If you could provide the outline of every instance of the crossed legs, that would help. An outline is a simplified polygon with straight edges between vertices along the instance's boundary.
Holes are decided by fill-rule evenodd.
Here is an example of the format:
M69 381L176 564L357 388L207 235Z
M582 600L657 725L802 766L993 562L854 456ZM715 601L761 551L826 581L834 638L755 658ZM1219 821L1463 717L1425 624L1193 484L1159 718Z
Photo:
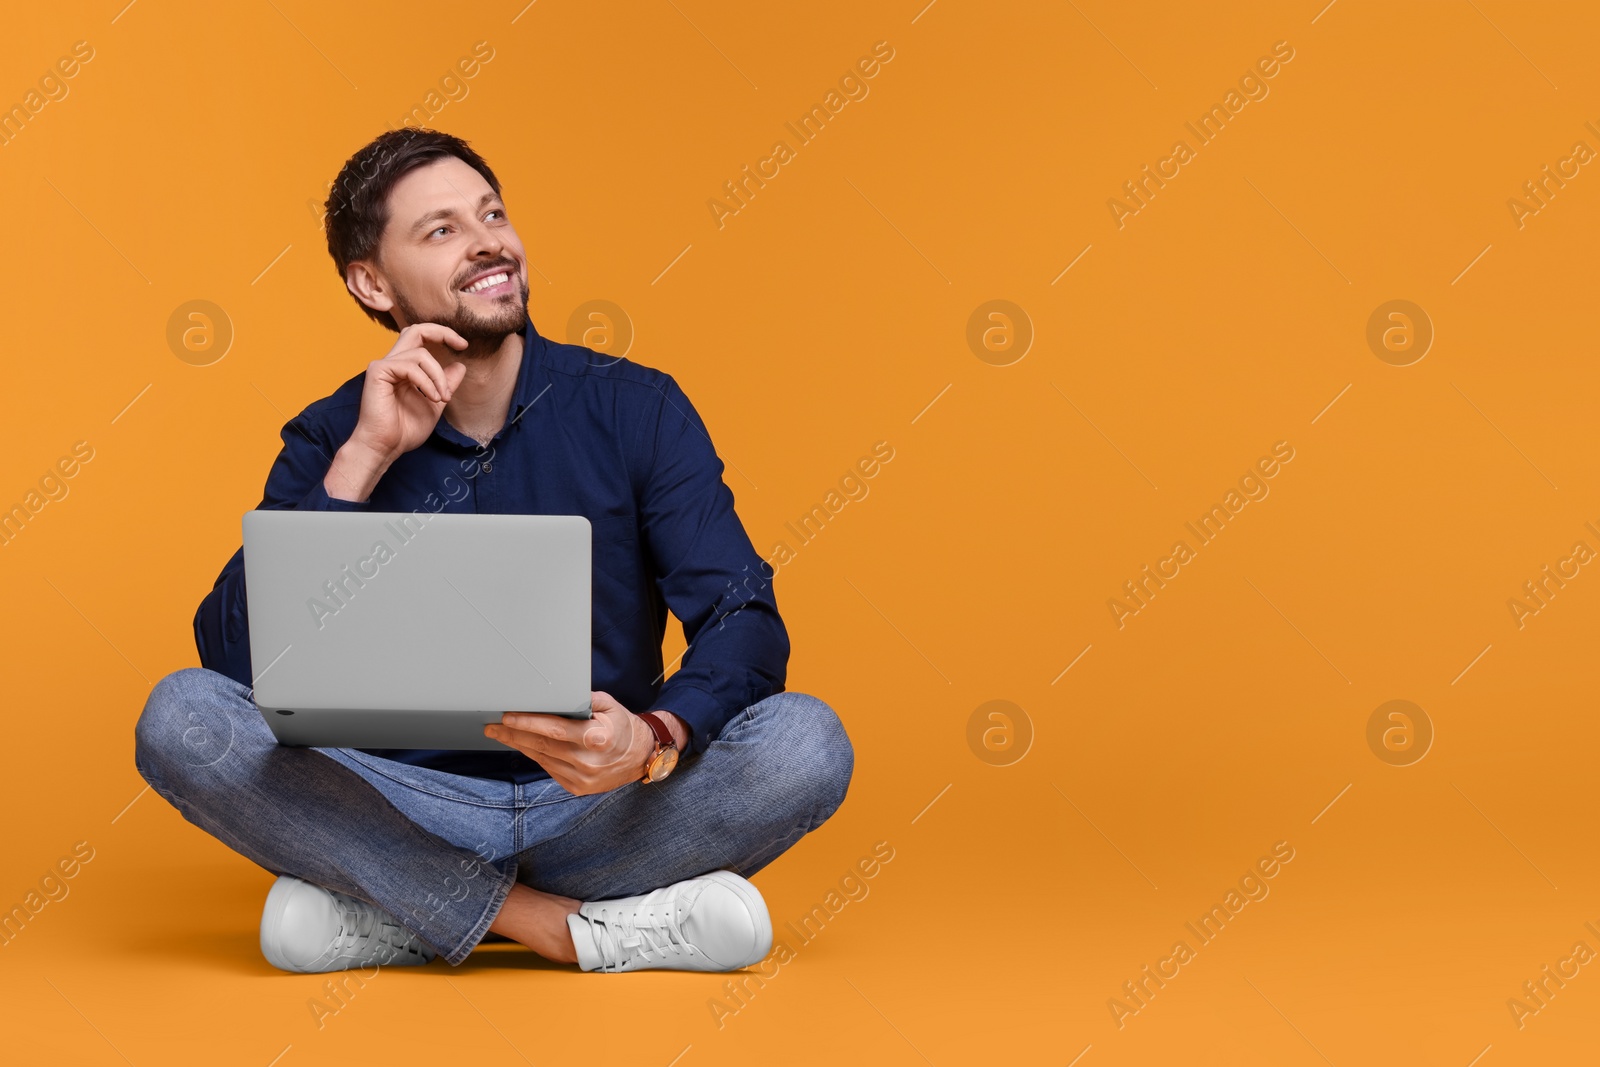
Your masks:
M633 783L596 796L574 797L549 780L524 786L460 777L345 750L279 747L243 685L209 669L189 668L169 674L154 687L136 726L135 761L145 780L191 822L272 873L289 875L376 904L457 965L491 928L563 963L576 959L564 919L580 902L638 894L720 868L751 876L825 821L843 801L853 770L853 749L835 713L821 700L799 693L778 693L739 712L705 751L688 758L663 783Z

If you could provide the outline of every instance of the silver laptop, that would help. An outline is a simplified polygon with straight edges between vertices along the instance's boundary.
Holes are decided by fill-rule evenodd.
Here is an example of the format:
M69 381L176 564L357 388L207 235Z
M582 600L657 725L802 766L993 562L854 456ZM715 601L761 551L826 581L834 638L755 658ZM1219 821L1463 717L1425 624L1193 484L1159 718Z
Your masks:
M242 521L254 700L280 744L325 747L510 750L483 735L482 728L508 711L545 712L580 718L591 715L591 523L581 516L268 511L248 511Z

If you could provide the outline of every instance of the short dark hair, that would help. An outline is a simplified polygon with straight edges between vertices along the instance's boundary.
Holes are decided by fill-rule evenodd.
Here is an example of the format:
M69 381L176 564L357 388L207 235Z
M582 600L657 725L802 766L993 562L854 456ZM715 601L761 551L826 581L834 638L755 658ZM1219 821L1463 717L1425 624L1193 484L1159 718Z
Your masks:
M342 168L326 200L324 221L329 251L343 282L349 263L374 257L389 219L388 196L394 185L410 171L439 159L453 156L473 167L498 195L502 189L490 166L465 141L447 133L407 126L383 133L353 155ZM400 330L390 313L371 309L351 292L352 297L367 316L397 334Z

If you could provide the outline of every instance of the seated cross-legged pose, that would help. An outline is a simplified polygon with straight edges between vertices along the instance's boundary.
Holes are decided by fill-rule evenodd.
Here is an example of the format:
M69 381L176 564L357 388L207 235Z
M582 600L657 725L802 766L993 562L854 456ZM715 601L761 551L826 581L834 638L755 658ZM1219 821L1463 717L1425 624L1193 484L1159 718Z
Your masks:
M391 351L287 423L259 508L340 511L586 515L593 527L592 719L510 713L484 731L504 749L462 752L278 746L253 701L251 662L242 549L226 565L193 620L201 667L177 670L154 686L135 728L135 763L146 781L189 821L277 876L261 917L261 951L275 967L298 973L464 959L484 937L499 936L586 971L741 969L765 957L773 930L762 896L748 880L839 808L853 774L853 748L835 712L819 698L785 690L789 643L765 566L745 533L704 422L670 374L541 336L528 318L529 264L490 166L461 139L407 127L381 135L346 162L327 201L328 248L348 289L365 313L399 335ZM666 679L661 649L668 609L682 621L688 650Z

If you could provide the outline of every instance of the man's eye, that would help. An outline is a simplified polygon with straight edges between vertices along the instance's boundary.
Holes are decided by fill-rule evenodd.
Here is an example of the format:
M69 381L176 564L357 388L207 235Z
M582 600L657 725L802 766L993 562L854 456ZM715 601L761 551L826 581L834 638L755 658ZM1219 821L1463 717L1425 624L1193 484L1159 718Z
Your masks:
M431 232L430 237L449 228L442 226Z
M503 219L504 215L504 212L498 209L494 209L487 214L492 215L500 215Z

